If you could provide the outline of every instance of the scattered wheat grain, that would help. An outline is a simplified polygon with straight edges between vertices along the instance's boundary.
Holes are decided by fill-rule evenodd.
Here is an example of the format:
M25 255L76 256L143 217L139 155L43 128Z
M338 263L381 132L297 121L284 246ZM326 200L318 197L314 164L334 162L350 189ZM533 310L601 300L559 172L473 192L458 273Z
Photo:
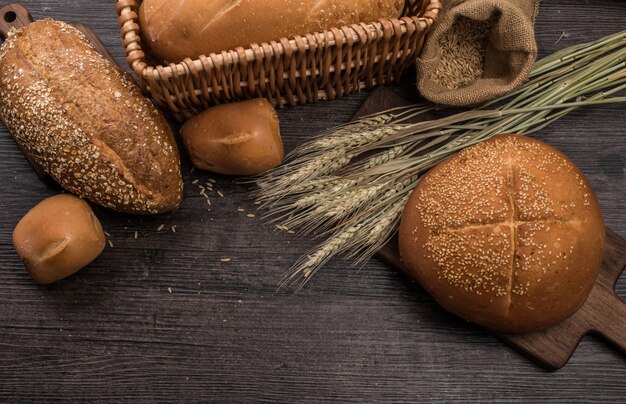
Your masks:
M431 78L448 89L457 89L467 85L482 77L487 41L495 20L478 21L465 17L459 17L452 28L439 39L440 53L440 62Z

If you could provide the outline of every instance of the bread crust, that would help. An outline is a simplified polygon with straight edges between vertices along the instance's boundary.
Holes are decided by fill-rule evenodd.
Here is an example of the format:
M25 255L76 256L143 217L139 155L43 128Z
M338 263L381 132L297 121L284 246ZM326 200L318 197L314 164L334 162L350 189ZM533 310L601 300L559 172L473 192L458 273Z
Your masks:
M254 99L233 103L215 106L200 114L189 119L181 129L181 135L188 153L194 165L198 168L222 174L231 175L249 176L258 175L281 164L284 157L284 148L280 134L279 121L276 111L266 99Z
M193 59L203 54L218 53L241 46L246 47L253 43L276 41L282 38L316 32L322 32L333 27L374 21L380 18L398 17L403 9L404 0L319 0L315 1L299 0L215 0L208 2L204 0L144 0L141 5L139 14L142 37L147 47L156 55L169 62L179 62L188 57Z
M80 196L109 208L128 213L139 214L161 213L177 209L182 199L182 183L179 154L171 129L153 104L145 98L130 77L99 54L80 31L67 24L47 19L36 22L20 30L13 31L0 50L0 112L9 130L25 152L64 188Z
M101 254L105 246L105 234L99 222L88 203L81 199L70 194L60 194L44 200L31 209L20 221L15 228L13 234L13 243L29 274L37 283L44 284L54 283L76 272L86 266Z
M465 150L436 167L423 179L413 193L404 211L400 229L400 253L412 276L446 309L470 321L503 332L529 332L549 327L569 317L584 303L596 279L604 253L605 229L598 202L584 174L561 152L540 141L520 136L502 135Z

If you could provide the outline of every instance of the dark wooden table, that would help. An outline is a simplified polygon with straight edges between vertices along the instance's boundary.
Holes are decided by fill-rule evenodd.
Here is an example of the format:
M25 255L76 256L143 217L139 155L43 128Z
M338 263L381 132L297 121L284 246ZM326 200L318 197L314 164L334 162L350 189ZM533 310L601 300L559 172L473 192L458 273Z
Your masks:
M234 183L232 179L195 171L185 158L186 199L178 212L160 217L138 218L95 209L113 243L89 268L58 284L40 288L29 279L13 249L10 236L15 225L30 207L54 192L36 178L3 126L0 130L0 168L2 175L0 234L0 402L35 400L228 401L458 401L465 402L546 400L615 402L626 401L626 358L600 340L590 336L583 341L567 367L555 373L545 372L480 328L444 312L422 290L374 258L359 273L340 261L332 262L297 296L275 290L282 273L314 243L274 231L271 226L245 216L255 208L246 198L246 187ZM538 137L565 151L588 176L599 197L608 226L626 237L626 105L588 108L546 129ZM567 45L586 41L626 28L626 2L619 0L544 0L537 27L542 56ZM35 0L27 2L35 18L49 17L86 23L94 29L122 65L124 57L112 0ZM281 111L282 131L288 150L325 127L348 121L368 94L364 93L336 101ZM211 211L193 181L214 178L224 196L211 195ZM617 293L626 298L626 280L622 276Z

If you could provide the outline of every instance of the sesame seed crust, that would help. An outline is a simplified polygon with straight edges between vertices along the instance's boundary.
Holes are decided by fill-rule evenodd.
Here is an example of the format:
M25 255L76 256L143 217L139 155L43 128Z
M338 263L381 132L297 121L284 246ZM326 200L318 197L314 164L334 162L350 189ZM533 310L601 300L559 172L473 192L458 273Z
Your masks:
M142 96L137 86L129 76L99 54L80 31L65 23L46 19L12 32L0 49L0 112L8 129L25 152L65 189L91 201L122 212L137 214L157 214L177 209L182 199L182 183L179 154L170 128L153 104Z
M604 249L604 225L598 203L589 184L582 173L567 157L547 144L529 138L512 135L502 135L466 149L432 170L419 184L405 208L400 231L400 252L411 273L445 308L471 321L502 331L523 332L544 328L565 319L584 302L597 276Z

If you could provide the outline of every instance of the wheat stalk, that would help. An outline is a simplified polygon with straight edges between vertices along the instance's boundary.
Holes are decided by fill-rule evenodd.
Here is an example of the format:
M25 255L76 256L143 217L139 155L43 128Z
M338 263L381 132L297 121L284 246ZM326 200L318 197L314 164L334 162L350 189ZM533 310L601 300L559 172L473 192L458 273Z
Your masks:
M619 95L626 87L626 30L596 41L567 48L537 62L530 76L529 82L511 94L476 109L432 120L413 122L420 114L437 109L433 104L420 104L386 111L334 129L298 148L290 155L288 163L261 178L256 196L269 209L269 214L300 234L329 237L309 254L297 261L283 279L282 286L290 286L300 281L297 291L331 258L342 254L354 261L354 265L360 266L385 244L397 229L404 206L412 190L425 172L460 150L488 139L500 133L532 134L582 106L626 102L626 96Z
M318 136L308 143L297 149L292 152L293 157L309 153L318 153L325 150L340 148L355 148L361 145L369 144L375 142L395 133L406 126L402 123L417 116L430 111L436 107L429 105L422 105L417 108L415 106L407 107L400 107L377 114L364 117L354 122L334 128Z
M400 215L409 196L405 195L389 207L380 211L369 221L359 221L332 235L309 254L301 258L286 274L281 282L280 287L290 287L299 281L296 292L300 290L318 270L334 256L350 251L355 243L361 246L360 251L352 251L348 257L352 257L362 251L361 258L355 262L355 265L361 265L366 261L365 256L370 256L381 248L389 239L398 223ZM362 242L367 239L367 243Z

